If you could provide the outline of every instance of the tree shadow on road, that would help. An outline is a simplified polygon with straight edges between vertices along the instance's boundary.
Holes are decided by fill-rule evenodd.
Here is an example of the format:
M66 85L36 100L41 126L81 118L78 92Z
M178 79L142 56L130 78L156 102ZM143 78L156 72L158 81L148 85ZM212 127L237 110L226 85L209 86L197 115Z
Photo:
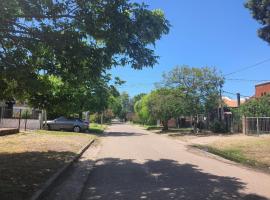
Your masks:
M109 133L105 133L99 136L104 137L109 137L124 136L141 136L146 135L142 133L130 132L107 132Z
M244 194L239 192L240 190L245 188L245 184L237 179L236 178L219 176L203 172L196 166L188 164L180 164L172 160L167 160L163 159L158 161L150 160L143 163L132 160L124 160L113 158L107 158L105 159L98 160L96 165L88 180L87 186L82 195L82 200L100 199L98 200L105 199L159 199L163 200L170 199L197 200L219 200L223 199L230 200L237 200L241 199L246 200L265 200L268 199L254 194Z

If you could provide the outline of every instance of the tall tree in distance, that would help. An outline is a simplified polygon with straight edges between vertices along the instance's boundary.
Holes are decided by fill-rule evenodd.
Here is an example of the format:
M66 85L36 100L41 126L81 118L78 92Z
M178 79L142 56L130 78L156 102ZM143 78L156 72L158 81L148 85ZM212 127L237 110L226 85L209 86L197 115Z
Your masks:
M119 116L122 120L126 121L127 113L130 112L130 100L129 96L127 92L122 92L119 97L121 105L121 111Z
M183 114L184 114L184 101L183 94L178 91L174 89L161 88L150 93L148 101L148 111L150 114L150 116L156 120L161 120L161 122L163 126L163 131L167 131L169 127L168 126L168 121L172 118L177 117Z
M200 68L185 66L177 66L169 72L163 74L163 81L161 82L161 86L167 88L174 88L180 91L185 94L186 99L186 103L189 109L191 115L192 114L200 112L207 111L208 107L203 107L208 104L210 105L210 102L207 102L219 98L219 91L220 87L222 87L224 83L224 79L222 75L214 68L204 67ZM213 103L216 104L217 102Z
M205 67L201 68L192 67L186 66L177 66L169 72L163 74L163 81L159 85L159 87L164 88L169 88L178 90L180 94L184 94L184 101L182 101L184 107L183 111L185 116L193 116L194 119L198 114L203 114L208 115L212 111L218 107L219 103L219 93L220 89L224 83L224 79L222 75L214 68ZM196 128L196 126L193 127Z
M150 95L142 94L140 94L134 97L135 101L136 99L134 106L134 110L136 114L139 119L139 122L143 124L149 124L149 122L151 122L153 118L151 116L149 110L149 101Z
M259 29L258 32L259 37L261 38L270 44L270 1L268 0L249 0L245 3L245 7L249 9L251 11L253 18L259 22L262 26L263 27Z

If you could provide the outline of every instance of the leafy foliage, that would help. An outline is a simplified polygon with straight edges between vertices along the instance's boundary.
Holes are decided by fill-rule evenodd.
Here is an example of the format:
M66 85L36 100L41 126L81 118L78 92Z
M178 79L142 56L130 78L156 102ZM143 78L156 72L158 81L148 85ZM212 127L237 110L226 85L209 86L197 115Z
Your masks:
M195 116L197 114L202 113L206 113L211 111L218 106L219 92L219 88L224 84L224 78L217 72L215 68L204 67L202 68L198 68L186 66L178 66L169 72L163 74L163 80L159 87L171 88L178 90L180 94L184 94L184 101L182 101L183 108L184 106L183 113L185 115L191 115Z
M151 117L152 117L157 120L160 119L163 125L163 130L167 130L168 128L168 120L169 120L174 117L178 117L179 115L183 114L183 103L184 105L182 93L179 93L177 90L171 89L162 88L152 92L149 97L148 104L149 114L150 112Z
M136 102L134 108L136 113L141 120L142 123L146 123L152 119L161 121L165 130L168 129L168 121L172 118L177 118L180 116L195 116L198 114L210 112L217 108L219 101L219 88L223 86L224 81L223 77L213 68L203 67L205 68L199 68L184 66L180 67L178 66L169 72L163 74L163 81L157 85L157 89L149 94L145 95L139 96L140 100Z
M103 102L108 100L107 92L110 88L107 79L106 71L114 66L122 66L129 64L132 68L139 69L156 64L158 58L152 48L156 40L160 39L163 34L167 34L169 30L169 23L165 18L163 12L159 10L149 10L145 4L132 3L127 0L51 0L1 0L0 5L0 86L1 90L0 99L8 98L27 99L34 107L45 108L52 108L54 113L62 112L66 110L91 109L96 105L99 110L108 106ZM115 84L123 83L120 79L116 79ZM59 111L54 105L62 105Z
M121 105L121 112L119 113L119 117L122 119L126 120L127 113L130 112L131 108L130 110L130 99L128 93L124 92L119 96L119 98Z
M244 115L248 117L269 117L270 115L270 95L268 95L258 98L256 98L248 100L245 104L242 104L240 108L242 115Z
M258 34L260 38L261 38L267 42L270 43L270 1L268 0L249 0L245 3L245 7L249 9L251 11L253 18L259 22L263 27L258 30Z
M214 133L227 133L228 131L227 127L225 123L218 120L214 120L210 125L210 130Z
M150 114L149 107L149 103L150 95L143 95L140 100L136 101L135 105L134 106L135 113L136 113L139 118L140 123L145 124L151 124L152 119Z

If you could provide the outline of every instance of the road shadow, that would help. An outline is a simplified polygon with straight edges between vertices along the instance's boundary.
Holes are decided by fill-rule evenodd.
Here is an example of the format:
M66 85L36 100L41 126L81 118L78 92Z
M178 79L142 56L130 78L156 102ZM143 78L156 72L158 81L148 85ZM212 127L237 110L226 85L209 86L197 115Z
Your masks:
M106 132L100 135L100 137L114 137L129 136L140 136L147 135L142 133L126 132L113 132L109 131L111 132Z
M245 184L237 179L236 178L219 176L203 172L196 166L188 164L180 164L172 160L167 160L163 159L157 161L149 160L144 163L138 163L133 160L124 160L112 158L106 158L97 161L96 165L87 182L87 186L82 195L82 200L89 200L96 199L103 200L126 199L130 200L145 199L157 199L164 200L171 199L194 200L220 200L224 199L229 200L266 200L267 198L259 196L255 194L243 194L238 191L245 188Z
M47 151L49 152L33 152L11 153L0 153L0 200L25 200L30 198L33 194L36 191L58 170L68 162L71 161L69 160L77 154L70 152Z

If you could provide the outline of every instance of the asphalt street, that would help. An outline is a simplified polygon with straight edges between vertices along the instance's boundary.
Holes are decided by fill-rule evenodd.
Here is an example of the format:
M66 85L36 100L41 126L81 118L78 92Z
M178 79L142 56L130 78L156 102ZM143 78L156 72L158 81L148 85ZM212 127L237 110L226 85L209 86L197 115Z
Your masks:
M176 199L195 200L230 199L261 200L270 198L270 175L227 162L209 157L202 154L191 152L185 143L174 140L161 135L151 133L135 126L124 124L116 124L109 127L106 134L101 138L101 147L97 157L96 164L89 176L81 198L83 200L104 199L108 200L121 199Z

